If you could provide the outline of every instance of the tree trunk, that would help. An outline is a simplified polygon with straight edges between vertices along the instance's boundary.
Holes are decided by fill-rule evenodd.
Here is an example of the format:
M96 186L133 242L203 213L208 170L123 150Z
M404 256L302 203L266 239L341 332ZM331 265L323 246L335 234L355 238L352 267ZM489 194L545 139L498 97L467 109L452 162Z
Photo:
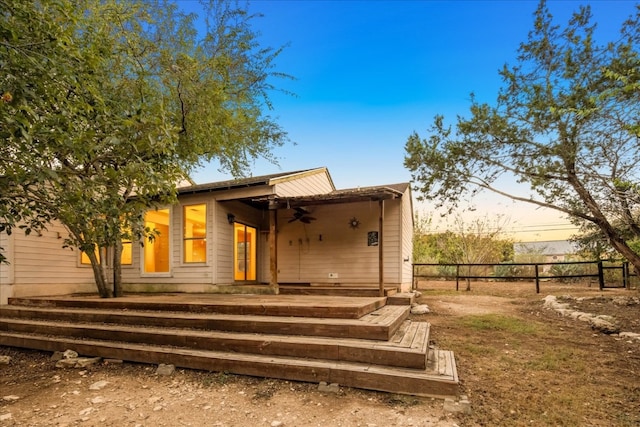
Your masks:
M121 265L122 245L122 241L118 239L115 244L113 254L113 280L114 278L113 287L114 297L119 297L123 296L122 285L122 272Z
M640 273L640 255L633 251L627 244L625 240L621 238L615 230L610 235L609 230L603 229L604 232L613 248L619 253L628 261L633 265L636 273Z
M111 289L109 288L105 270L103 265L100 261L96 255L96 251L85 252L90 259L95 281L98 291L100 298L111 298L113 295Z
M615 228L611 224L601 210L599 206L574 173L569 173L569 181L589 210L593 216L591 220L603 233L607 238L611 246L621 255L634 266L635 272L640 272L640 254L635 253L628 245L625 240Z

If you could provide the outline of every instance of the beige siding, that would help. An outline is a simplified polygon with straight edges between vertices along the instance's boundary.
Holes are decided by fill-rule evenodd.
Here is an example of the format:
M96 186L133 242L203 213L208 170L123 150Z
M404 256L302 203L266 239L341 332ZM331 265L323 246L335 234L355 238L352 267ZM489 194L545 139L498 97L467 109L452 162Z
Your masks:
M310 283L376 284L378 280L378 246L368 246L367 235L368 231L378 231L379 207L378 202L339 204L309 208L311 215L318 219L310 224L305 224L299 221L289 223L293 210L283 210L279 212L278 251L279 282ZM387 201L385 208L384 257L385 283L399 283L399 270L398 255L400 244L399 232L400 226L400 204L396 201ZM354 217L360 221L359 228L351 229L348 222ZM329 278L329 273L337 273L338 279Z
M321 169L311 174L307 173L303 174L299 177L294 177L281 181L275 180L275 193L282 197L291 197L318 194L325 194L334 190L333 185L325 169Z
M385 200L384 246L384 273L385 283L397 284L401 282L401 253L402 243L401 239L402 233L402 206L400 200Z
M40 234L26 236L20 233L15 235L14 246L14 280L15 284L53 283L57 282L76 283L93 283L93 274L90 266L80 266L79 250L62 249L64 237L68 234L60 224L50 224L47 229Z
M0 235L0 246L2 253L7 259L8 263L0 263L0 286L4 285L8 285L13 283L13 264L14 266L13 257L13 235L10 236L3 232Z
M27 236L20 232L14 232L9 246L11 266L3 267L3 274L0 289L0 303L6 303L7 297L14 297L34 295L51 295L66 294L76 292L92 292L96 290L91 267L80 266L79 252L76 250L62 249L63 239L66 235L66 231L61 225L53 223L40 234L34 234Z
M414 229L413 214L413 207L410 189L409 186L402 197L402 248L401 267L402 275L401 280L403 291L407 291L411 289L412 279L413 245L413 233Z

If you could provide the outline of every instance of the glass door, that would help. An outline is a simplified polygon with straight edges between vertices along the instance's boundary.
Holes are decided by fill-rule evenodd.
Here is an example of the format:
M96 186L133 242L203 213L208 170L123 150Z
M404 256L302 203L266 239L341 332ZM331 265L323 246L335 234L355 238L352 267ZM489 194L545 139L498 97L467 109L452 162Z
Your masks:
M234 280L239 281L252 281L256 280L256 233L256 228L238 223L234 223Z

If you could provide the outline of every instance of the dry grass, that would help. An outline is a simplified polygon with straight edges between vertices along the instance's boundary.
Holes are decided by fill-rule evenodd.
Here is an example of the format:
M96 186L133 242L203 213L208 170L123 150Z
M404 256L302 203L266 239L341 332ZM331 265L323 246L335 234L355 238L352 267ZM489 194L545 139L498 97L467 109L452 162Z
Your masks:
M638 295L637 291L619 290L599 291L597 287L545 283L539 296L535 294L535 286L530 283L472 283L471 292L455 291L455 282L421 283L422 302L428 304L433 312L424 318L433 324L432 337L438 347L454 350L463 391L472 401L473 414L459 417L462 426L522 426L526 425L581 426L640 426L640 341L626 340L593 332L586 323L560 317L554 312L542 308L542 297L549 294L561 295L604 296L604 301L615 295ZM640 304L622 307L611 303L604 308L600 299L598 310L610 311L621 323L624 330L632 331L639 326L634 320L640 318Z

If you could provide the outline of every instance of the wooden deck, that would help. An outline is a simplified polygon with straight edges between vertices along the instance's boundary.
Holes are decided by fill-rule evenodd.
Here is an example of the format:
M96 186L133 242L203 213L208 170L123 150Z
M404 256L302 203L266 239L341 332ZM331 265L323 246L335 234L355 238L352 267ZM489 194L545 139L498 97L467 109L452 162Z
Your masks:
M134 310L179 311L198 313L208 313L248 315L286 316L357 319L385 305L386 297L357 297L347 298L339 296L323 296L305 297L298 295L240 295L218 294L190 294L178 293L173 294L129 295L117 298L103 299L93 295L66 297L13 298L11 304L28 306L57 307L107 308L113 310L125 309Z
M429 323L408 321L409 306L384 305L385 298L373 297L292 296L288 295L134 295L116 299L102 299L91 296L11 299L10 305L0 307L0 345L55 351L74 350L83 355L150 363L170 363L180 367L301 381L338 383L342 385L398 393L440 397L455 396L458 391L458 380L453 353L429 347Z

